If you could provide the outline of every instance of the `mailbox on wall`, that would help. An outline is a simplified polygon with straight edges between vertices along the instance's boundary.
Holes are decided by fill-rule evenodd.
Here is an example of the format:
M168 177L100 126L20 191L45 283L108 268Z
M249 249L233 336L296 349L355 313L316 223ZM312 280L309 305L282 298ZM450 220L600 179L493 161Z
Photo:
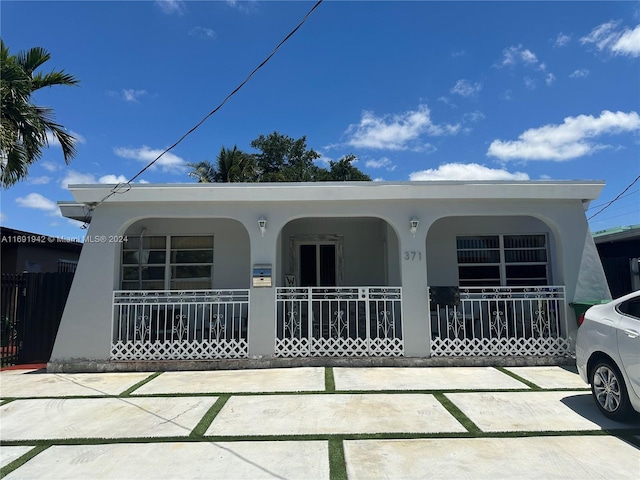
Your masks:
M268 264L257 264L253 266L253 281L252 283L253 287L272 287L272 265Z

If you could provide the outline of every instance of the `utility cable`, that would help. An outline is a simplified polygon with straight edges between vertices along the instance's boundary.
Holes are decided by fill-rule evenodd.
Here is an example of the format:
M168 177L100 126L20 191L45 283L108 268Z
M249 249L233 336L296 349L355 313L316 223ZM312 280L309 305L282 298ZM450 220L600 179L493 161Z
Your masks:
M180 144L183 140L197 129L207 120L225 105L229 99L239 91L277 52L302 26L316 9L324 0L318 0L297 25L273 50L236 88L227 95L217 107L212 110L193 127L183 135L173 144L158 155L155 159L150 162L135 175L125 183L121 183L116 185L106 197L90 207L92 211L94 209L113 195L125 193L130 190L132 182L136 179L160 159L160 158Z
M612 200L604 205L603 207L594 214L587 219L591 220L605 210L615 202L622 197L624 193L628 191L634 184L640 180L640 175L639 175L628 186L618 195Z

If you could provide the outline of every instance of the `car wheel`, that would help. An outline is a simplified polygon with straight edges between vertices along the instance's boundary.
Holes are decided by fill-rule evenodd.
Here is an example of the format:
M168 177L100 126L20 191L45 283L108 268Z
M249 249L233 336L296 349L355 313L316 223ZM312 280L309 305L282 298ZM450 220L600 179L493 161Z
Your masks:
M609 418L616 420L621 420L627 418L631 415L632 411L624 380L618 368L612 361L606 360L602 360L597 362L591 371L590 382L593 397L600 411Z

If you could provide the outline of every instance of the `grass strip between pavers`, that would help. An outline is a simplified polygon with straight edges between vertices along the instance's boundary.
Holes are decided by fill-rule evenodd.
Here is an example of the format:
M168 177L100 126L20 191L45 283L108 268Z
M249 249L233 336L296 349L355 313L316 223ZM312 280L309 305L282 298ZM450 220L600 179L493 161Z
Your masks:
M139 388L157 377L163 373L163 372L159 371L161 372L156 372L139 382L135 384L120 394L119 397L124 397L128 396L133 392Z
M2 478L21 466L34 457L51 446L51 444L46 444L44 445L38 445L33 448L23 455L0 469L0 478Z
M418 439L497 438L586 436L613 436L626 439L640 434L640 429L624 430L544 431L522 431L482 432L475 434L468 432L442 432L426 433L422 432L412 433L399 432L391 433L314 434L262 435L222 436L218 435L195 437L197 436L137 437L105 438L87 438L1 441L1 446L34 446L67 445L71 446L86 445L141 443L225 442L262 441L326 441L337 438L343 440L405 440Z
M473 422L449 399L442 393L434 393L433 395L455 419L463 425L471 434L476 435L483 433L481 429Z
M203 437L209 427L217 415L221 410L229 399L231 395L224 395L219 397L190 433L189 437Z
M325 392L328 393L335 393L335 381L332 367L325 367Z
M329 467L331 480L348 480L345 457L343 442L343 438L336 436L329 438L328 443Z
M533 390L540 391L538 390L543 390L542 388L534 383L529 381L518 375L508 370L503 367L497 366L498 367L493 367L502 373L507 375L523 383L528 386Z
M15 400L15 398L6 398L8 399L4 399L0 400L0 406L2 406Z

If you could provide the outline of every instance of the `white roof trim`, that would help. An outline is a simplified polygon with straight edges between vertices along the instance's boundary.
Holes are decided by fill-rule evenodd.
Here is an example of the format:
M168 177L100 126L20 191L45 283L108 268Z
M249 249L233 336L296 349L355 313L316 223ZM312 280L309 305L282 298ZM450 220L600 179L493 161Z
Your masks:
M326 202L335 201L425 199L557 199L589 201L597 198L606 183L600 181L432 181L428 182L328 182L306 183L212 183L158 184L134 184L109 197L105 203L151 202L165 201L174 202L262 202L266 201L283 202L315 201ZM70 185L69 189L79 204L96 204L109 195L116 185L93 184L89 185Z

